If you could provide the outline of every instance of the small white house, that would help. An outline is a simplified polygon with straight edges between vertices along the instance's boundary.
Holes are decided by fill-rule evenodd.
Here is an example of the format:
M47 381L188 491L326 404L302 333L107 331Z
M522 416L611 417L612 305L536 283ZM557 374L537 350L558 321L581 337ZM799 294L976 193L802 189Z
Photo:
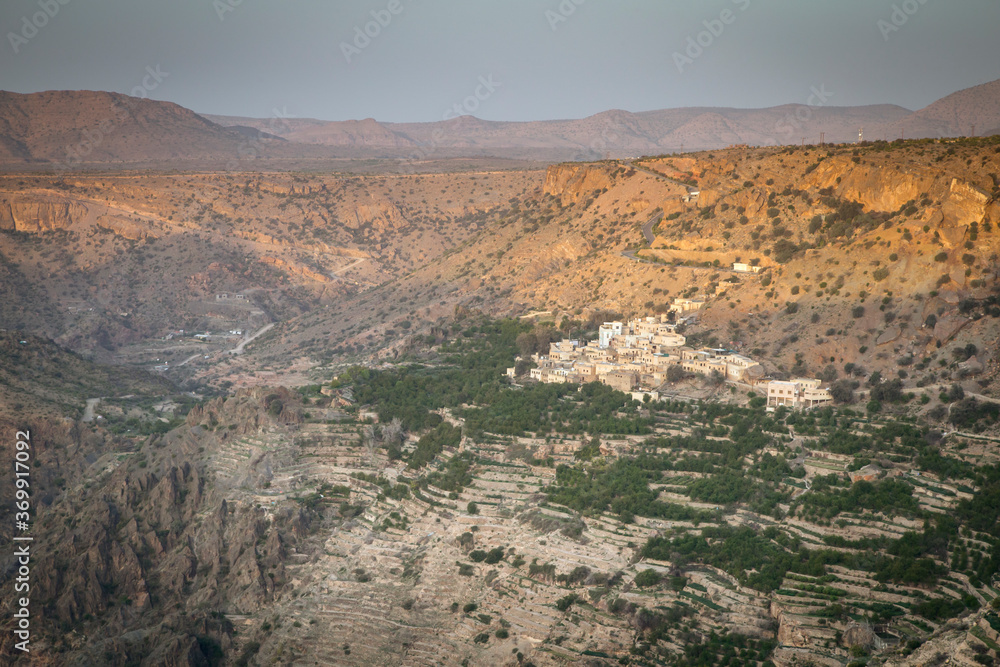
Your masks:
M733 263L733 270L737 272L750 273L759 273L763 267L759 266L752 265L744 263Z

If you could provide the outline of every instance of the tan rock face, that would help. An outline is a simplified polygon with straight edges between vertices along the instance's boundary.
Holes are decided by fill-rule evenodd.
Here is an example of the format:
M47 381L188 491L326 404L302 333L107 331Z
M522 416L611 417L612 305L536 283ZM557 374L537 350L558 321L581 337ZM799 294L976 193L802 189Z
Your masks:
M133 240L140 240L150 237L157 238L157 235L152 233L148 228L122 217L105 215L98 218L97 225L125 238Z
M83 204L50 198L27 195L25 196L8 196L0 199L0 229L11 230L33 233L66 229L86 215L88 209Z
M389 202L377 202L372 204L358 206L352 214L358 225L363 225L370 222L374 223L388 229L395 229L405 224L406 220L399 208L395 205Z
M613 186L608 166L596 164L583 165L563 164L551 166L547 171L544 187L545 194L560 198L563 205L568 205L579 201L590 195L595 191Z
M958 179L953 179L947 199L943 203L942 210L945 226L967 225L973 222L979 222L986 218L987 212L987 207L991 202L991 197L974 186Z
M779 624L777 635L777 639L780 644L786 646L805 647L810 645L809 637L795 624L789 621L778 603L772 601L771 608L771 616L777 620Z
M804 179L804 184L818 188L833 188L839 197L862 203L867 210L894 212L911 200L917 201L926 193L932 193L938 176L929 169L907 168L888 169L875 165L854 165L846 155L822 161L812 175Z

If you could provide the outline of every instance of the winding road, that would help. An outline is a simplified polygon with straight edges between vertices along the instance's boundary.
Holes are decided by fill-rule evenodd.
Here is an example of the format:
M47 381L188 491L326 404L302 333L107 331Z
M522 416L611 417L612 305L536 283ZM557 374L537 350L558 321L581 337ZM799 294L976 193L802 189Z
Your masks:
M229 354L236 355L242 354L246 345L262 335L274 327L276 323L271 322L245 338L233 349L229 350Z
M175 367L180 367L185 365L191 361L203 355L199 352L191 356L180 363Z
M358 259L354 262L346 266L331 272L328 274L332 277L335 277L342 273L344 273L367 260L367 257L363 257Z
M84 414L82 420L84 422L90 422L94 421L95 415L94 413L96 405L100 402L101 398L91 398L86 400L86 405Z
M655 236L653 232L653 228L663 216L663 212L660 212L650 218L650 219L642 228L642 232L645 238L647 244L652 244L655 239Z

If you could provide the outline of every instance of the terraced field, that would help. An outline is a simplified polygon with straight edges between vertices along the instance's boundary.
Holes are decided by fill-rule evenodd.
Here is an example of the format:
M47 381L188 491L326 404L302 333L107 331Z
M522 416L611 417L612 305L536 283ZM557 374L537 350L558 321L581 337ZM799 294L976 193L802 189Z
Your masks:
M212 454L211 466L234 502L255 503L276 517L288 503L312 508L323 518L286 562L286 588L264 612L233 611L239 645L259 648L260 661L296 665L621 664L652 665L935 664L942 655L954 664L987 664L996 657L1000 533L993 499L1000 497L1000 469L990 451L967 457L969 439L957 434L946 437L898 413L874 418L846 409L811 413L767 412L750 396L743 406L677 402L639 404L600 393L557 393L527 386L517 390L544 421L531 431L483 430L489 406L463 398L460 404L440 397L434 374L419 368L419 410L389 406L369 392L367 404L336 413L311 407L304 422L225 439ZM354 393L365 396L364 382L398 388L413 380L404 367L354 381ZM421 425L410 430L394 413Z
M681 659L687 647L713 633L763 642L765 659L782 665L807 658L817 664L847 664L853 651L885 656L915 648L956 623L915 613L914 607L933 599L973 610L972 623L956 660L975 665L976 648L996 643L998 634L983 611L997 595L994 588L952 569L933 584L908 585L878 579L864 568L830 564L818 576L787 571L773 592L753 588L737 572L705 562L681 562L642 556L649 537L699 536L718 526L776 528L791 547L852 557L871 549L869 541L889 544L923 530L926 517L951 515L960 501L974 497L965 485L899 466L883 473L908 485L918 508L911 516L877 511L842 511L833 521L761 515L741 503L713 504L690 499L691 484L709 474L668 472L654 485L660 500L714 517L709 522L637 516L629 524L606 512L582 514L546 500L556 469L509 458L507 451L539 445L536 438L485 437L481 444L467 437L455 450L445 451L424 471L408 470L405 460L415 447L415 435L403 449L403 460L389 461L383 449L368 450L362 443L361 423L303 423L291 439L278 433L232 439L214 455L217 477L233 483L253 479L249 470L270 454L267 489L235 485L232 497L268 507L327 489L348 489L325 497L346 519L316 539L322 546L313 553L294 554L287 571L295 592L263 614L238 621L253 633L266 625L271 651L295 664L402 664L425 665L527 661L542 665L625 656L652 664ZM788 490L779 515L807 495L815 477L834 474L846 479L851 459L813 450L802 458L804 476L783 478L775 487ZM978 534L955 538L947 553L930 559L944 572L954 558L983 558L993 550L994 537ZM421 482L435 471L444 471L457 456L472 461L469 481L457 492ZM568 452L584 443L563 439L550 443L556 465L583 465ZM656 572L654 585L638 586L637 575ZM694 450L678 448L671 455L680 461Z

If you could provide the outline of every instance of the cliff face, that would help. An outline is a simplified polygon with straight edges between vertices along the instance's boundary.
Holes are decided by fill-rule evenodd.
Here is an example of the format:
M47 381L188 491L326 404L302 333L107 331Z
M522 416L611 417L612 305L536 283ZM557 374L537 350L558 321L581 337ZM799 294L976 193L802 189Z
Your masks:
M564 206L576 203L602 189L611 187L613 182L611 176L611 167L599 164L562 164L549 167L544 184L544 193L558 198Z
M832 188L843 198L862 203L867 210L894 212L910 201L916 201L938 189L937 194L943 194L943 188L939 183L939 172L926 168L905 168L896 164L890 168L869 164L854 164L848 156L838 156L820 162L814 172L804 180L805 186L817 189Z
M986 221L994 223L1000 220L1000 207L992 197L977 187L967 182L954 178L951 182L947 196L943 203L941 211L943 223L948 226L963 226Z
M84 218L87 213L87 207L80 203L46 197L26 195L11 195L0 198L0 230L12 230L33 233L66 229Z
M98 218L96 222L98 226L126 239L133 240L142 240L150 237L158 239L158 235L152 232L149 228L139 224L120 216L108 215L103 215Z
M40 418L32 428L39 470L34 493L37 531L33 545L32 600L37 615L46 621L32 638L32 648L62 654L60 664L108 664L207 665L214 650L228 652L232 645L232 626L219 612L247 615L267 605L286 581L285 564L291 547L309 532L309 512L286 506L269 517L256 503L226 501L200 453L215 439L205 427L185 425L163 436L131 442L107 436L98 429L52 425ZM198 418L246 419L261 429L280 427L300 417L293 393L282 390L273 393L256 390L218 401L197 412ZM11 632L0 637L0 652L11 656ZM273 400L284 400L286 408L267 410ZM0 625L11 610L0 604ZM0 585L9 585L9 573L0 574ZM9 426L0 422L0 433L7 434Z

